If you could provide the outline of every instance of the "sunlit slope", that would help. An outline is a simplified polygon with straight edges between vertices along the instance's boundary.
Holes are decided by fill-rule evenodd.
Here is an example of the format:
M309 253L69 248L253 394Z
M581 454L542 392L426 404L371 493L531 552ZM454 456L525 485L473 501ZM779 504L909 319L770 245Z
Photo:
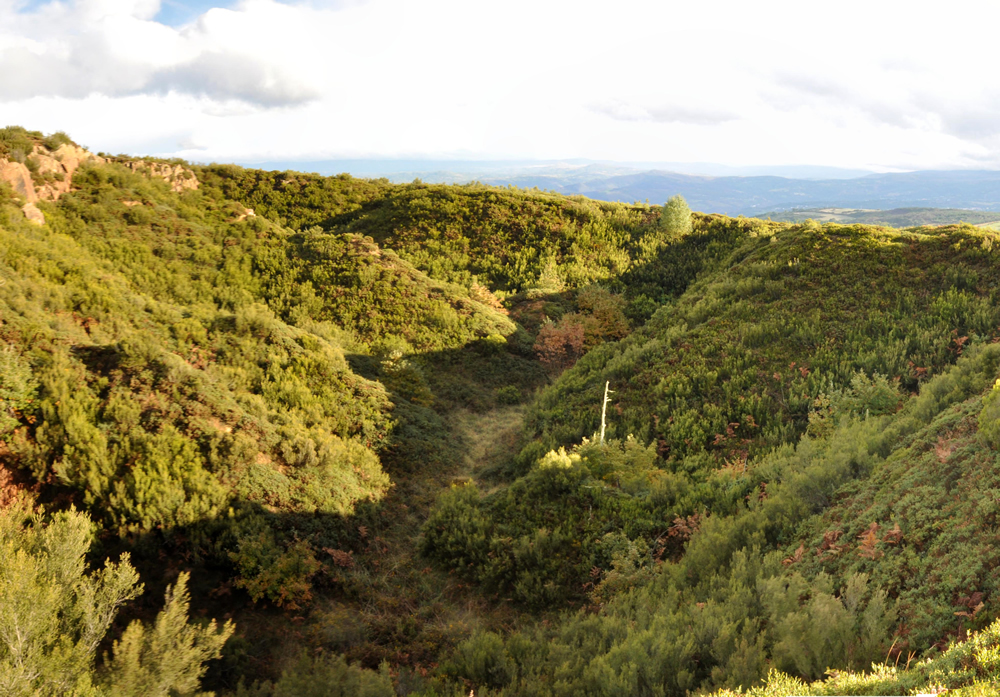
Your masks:
M923 428L893 443L891 454L873 469L871 476L842 487L824 513L810 522L799 535L799 546L787 545L788 569L812 578L824 573L840 579L861 572L897 600L900 621L894 652L917 651L981 627L1000 613L997 603L998 580L994 571L1000 560L1000 532L997 521L1000 469L997 449L986 432L996 419L995 408L983 410L983 397L978 395L943 410ZM988 372L976 381L989 383ZM986 400L996 403L996 394Z
M900 666L871 675L847 674L808 688L795 679L772 678L765 694L904 694L917 687L970 685L975 679L995 680L996 629L937 661L914 668L915 663L994 619L992 563L996 534L991 490L997 458L994 383L1000 363L998 345L983 343L929 381L897 411L873 416L879 405L899 395L890 385L854 380L852 386L832 395L828 431L779 448L749 464L746 472L723 469L709 479L713 489L750 491L733 499L728 510L678 521L652 541L637 534L642 520L628 519L622 533L605 534L592 549L595 564L607 554L610 568L580 569L566 576L587 587L592 610L564 615L559 622L522 630L502 641L486 632L472 637L456 651L460 674L503 695L616 694L683 695L692 690L759 685L773 668L805 680L821 680L829 669L869 671L873 662ZM547 510L551 529L508 542L527 569L513 592L544 588L556 547L546 547L547 539L565 534L559 519L586 520L588 516L559 510L556 495L598 515L613 501L635 517L643 499L662 499L685 489L631 448L614 443L603 449L590 445L548 456L510 488L518 502ZM459 503L467 489L458 489L440 510L458 521L448 542L498 526L503 495L475 507ZM656 541L681 539L685 547L673 559L657 553ZM938 444L952 459L935 477ZM490 673L480 668L487 660L504 670ZM500 565L502 557L493 555L487 565Z
M266 306L251 301L229 307L208 297L185 305L178 296L192 291L177 281L184 277L134 238L91 239L94 248L106 241L106 258L47 228L23 223L3 225L2 328L6 350L31 369L37 389L37 421L15 437L17 461L41 479L78 489L97 515L125 529L141 530L187 524L221 515L234 497L292 509L346 511L358 500L381 496L389 485L375 452L387 442L391 428L391 402L382 387L351 372L333 327L295 328L281 321ZM174 280L173 292L154 292L163 277ZM139 270L147 272L154 288L143 292ZM114 260L115 255L128 258L124 274Z
M258 215L270 216L298 230L316 226L328 231L351 232L371 237L381 246L388 247L436 279L470 285L477 282L495 291L517 291L537 286L544 272L548 281L575 287L598 281L610 281L629 269L641 253L642 242L654 230L658 212L651 206L608 203L535 191L501 189L475 184L463 186L413 184L396 186L385 181L358 180L346 175L327 177L288 172L263 172L230 167L210 167L199 170L209 186L254 209Z
M392 395L382 382L356 375L346 358L359 353L398 360L400 354L454 350L491 337L501 346L516 327L502 311L471 298L467 289L434 280L370 240L352 234L298 233L273 223L204 187L180 189L124 161L84 165L74 176L73 189L55 201L39 202L47 223L39 226L24 219L15 192L5 190L0 298L6 374L21 392L5 401L6 462L67 493L119 532L179 531L228 564L233 554L244 579L282 558L285 542L275 540L257 514L348 513L360 502L380 500L392 485L380 460L409 446L400 439L423 443L435 422L426 415L415 425L412 405L400 413L407 373L384 379L402 395ZM306 546L303 566L291 575L316 571ZM257 561L247 562L243 551L250 545Z
M296 233L250 212L240 204L224 199L210 186L179 193L116 164L86 168L73 179L77 190L60 199L49 216L51 227L71 235L99 255L113 261L141 290L187 303L205 303L233 307L261 301L286 321L330 321L367 344L395 336L406 338L418 349L451 348L494 333L510 334L514 327L501 313L470 298L467 290L433 281L405 261L356 235L328 235L319 231Z
M688 538L706 515L730 515L752 498L765 495L774 481L755 464L774 448L795 443L808 431L815 438L827 437L833 424L832 400L842 400L841 408L872 416L893 413L913 390L973 346L991 340L1000 318L994 298L997 276L992 233L956 227L932 236L872 228L815 227L746 232L718 267L709 267L678 299L663 306L647 324L622 341L595 347L537 398L528 417L527 444L510 473L514 483L486 496L471 486L448 493L426 527L425 552L448 567L461 571L494 592L535 606L583 598L630 553L639 565L680 555ZM604 386L609 381L614 394L607 410L608 437L617 443L609 450L582 443L599 431ZM578 459L551 451L576 447Z
M903 389L914 390L920 380L954 360L969 342L993 338L1000 322L997 306L998 252L993 249L996 233L957 226L926 234L867 227L814 226L745 236L720 271L703 274L677 301L666 305L643 327L619 343L602 346L588 354L540 397L531 424L536 443L528 460L555 446L571 444L599 429L600 394L606 380L616 392L608 420L613 434L655 443L668 468L693 471L728 462L739 463L781 443L793 441L806 430L808 413L819 393L847 383L854 371L898 378Z

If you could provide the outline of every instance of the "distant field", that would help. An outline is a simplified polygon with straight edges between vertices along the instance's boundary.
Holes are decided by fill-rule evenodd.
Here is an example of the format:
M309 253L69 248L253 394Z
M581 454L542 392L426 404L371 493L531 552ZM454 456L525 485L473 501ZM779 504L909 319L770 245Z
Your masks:
M812 208L762 214L758 217L779 221L796 222L811 219L821 222L833 222L886 225L901 228L930 225L944 225L964 222L979 226L1000 229L1000 212L992 211L978 211L961 209L925 208L903 208L888 210L841 208Z

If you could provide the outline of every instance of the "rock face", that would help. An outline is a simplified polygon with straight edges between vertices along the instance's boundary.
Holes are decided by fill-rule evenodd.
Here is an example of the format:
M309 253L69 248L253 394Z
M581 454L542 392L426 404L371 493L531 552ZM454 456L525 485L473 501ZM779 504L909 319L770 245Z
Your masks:
M200 185L195 175L190 169L178 164L161 163L138 160L123 163L128 167L138 173L162 179L168 182L174 192L181 193L187 190L196 190Z
M34 203L38 198L32 181L31 174L27 167L20 163L0 159L0 181L7 183L12 187L16 194L24 198L30 203Z
M83 162L104 162L104 160L77 146L64 144L54 151L50 151L44 147L36 145L27 159L26 164L0 159L0 181L4 181L11 185L15 192L31 203L48 200L55 200L70 190L72 176ZM32 169L36 173L32 177Z

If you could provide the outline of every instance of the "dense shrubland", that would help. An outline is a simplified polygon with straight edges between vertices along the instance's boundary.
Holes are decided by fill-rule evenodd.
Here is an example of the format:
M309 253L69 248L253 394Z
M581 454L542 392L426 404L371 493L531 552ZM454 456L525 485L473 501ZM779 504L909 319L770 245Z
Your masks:
M759 459L746 479L766 482L727 513L709 515L700 522L679 558L659 560L639 535L630 545L623 539L609 573L577 579L616 586L614 594L591 593L600 609L569 614L557 625L526 628L499 642L483 634L471 637L458 653L510 666L500 677L470 673L459 661L451 668L458 675L509 694L681 694L690 689L750 687L775 669L811 680L821 679L829 668L864 670L876 662L919 659L939 637L942 645L990 622L985 600L993 596L992 556L995 504L988 490L972 496L980 481L969 481L966 495L947 495L951 484L935 470L938 458L930 444L960 432L955 426L979 411L983 391L990 390L1000 363L1000 347L988 345L970 350L955 367L930 380L898 413L867 417L848 410L835 415L837 423L828 436L781 447ZM888 682L890 692L901 684L963 684L978 674L964 664L962 678L924 671ZM560 465L582 470L590 443ZM995 450L982 453L990 477L996 461ZM557 458L550 454L536 466L539 472L551 469ZM908 470L902 488L889 483ZM536 563L531 571L536 579L546 571ZM921 492L911 480L927 480ZM869 494L863 501L855 500L859 489ZM480 529L500 523L486 519Z
M482 584L490 592L537 608L565 601L597 607L536 636L526 651L523 633L507 639L514 671L502 685L510 694L641 693L645 684L675 695L690 689L753 684L771 667L816 680L830 667L863 669L887 656L912 658L988 622L994 528L991 491L996 455L982 445L981 395L997 376L995 280L991 234L963 227L929 233L831 227L751 231L732 250L721 271L703 276L622 342L599 345L537 398L528 421L530 442L514 462L511 485L486 496L470 485L446 493L425 527L425 553ZM616 389L611 433L645 452L640 468L624 458L607 473L606 463L623 457L622 443L611 441L604 449L587 440L599 427L600 397L606 380ZM932 378L961 357L960 367Z
M206 182L255 210L259 215L272 216L296 230L318 225L325 230L348 232L371 237L378 245L390 248L435 279L469 286L476 281L495 291L512 292L537 288L549 292L613 279L628 268L656 214L649 208L477 185L455 186L414 184L398 186L357 180L345 175L327 178L284 172L263 173L228 167L211 167L203 170Z
M120 156L76 170L71 193L41 204L47 224L29 224L12 189L0 186L0 533L24 587L44 601L0 600L0 611L37 604L52 638L32 649L40 671L27 682L8 670L12 654L0 645L0 680L19 679L26 694L73 683L80 694L192 693L231 630L188 622L188 586L199 615L235 617L236 631L205 679L207 686L241 695L388 694L465 695L685 694L692 691L758 689L760 694L895 692L996 680L996 476L1000 423L996 233L964 226L927 230L782 223L691 213L679 197L658 208L483 186L430 186L215 166L191 168L201 186L179 190ZM0 130L0 158L15 159L46 140L41 133ZM162 619L136 600L138 574L158 591L171 587ZM605 444L597 438L605 383L613 389ZM108 599L100 622L81 630L96 596ZM47 551L55 538L70 540L61 563ZM118 608L133 625L112 623ZM70 141L57 133L46 148ZM167 667L164 652L184 659Z

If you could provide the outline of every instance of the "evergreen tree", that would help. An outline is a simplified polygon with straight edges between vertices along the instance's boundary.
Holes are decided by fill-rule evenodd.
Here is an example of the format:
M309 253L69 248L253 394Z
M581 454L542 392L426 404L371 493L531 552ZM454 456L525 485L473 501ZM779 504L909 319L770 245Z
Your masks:
M661 215L661 224L664 230L672 237L681 237L692 232L692 227L691 210L683 197L679 194L670 198L665 205Z

